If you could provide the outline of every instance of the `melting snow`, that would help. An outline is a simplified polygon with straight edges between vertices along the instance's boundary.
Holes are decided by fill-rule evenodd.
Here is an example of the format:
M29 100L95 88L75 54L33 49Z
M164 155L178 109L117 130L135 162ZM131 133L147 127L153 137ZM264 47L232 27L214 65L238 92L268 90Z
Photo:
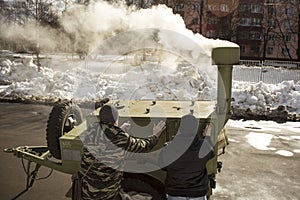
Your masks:
M249 134L245 136L247 139L248 143L254 147L255 148L261 150L274 150L274 148L267 147L270 145L273 136L272 134L260 133L250 132Z

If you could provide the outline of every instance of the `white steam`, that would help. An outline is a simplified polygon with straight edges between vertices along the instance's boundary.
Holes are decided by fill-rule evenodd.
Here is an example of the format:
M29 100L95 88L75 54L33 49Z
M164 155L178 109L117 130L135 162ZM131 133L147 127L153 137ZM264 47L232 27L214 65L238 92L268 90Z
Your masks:
M153 43L159 44L161 48L181 50L175 52L190 51L190 55L197 56L204 54L210 56L210 49L217 46L233 46L234 44L224 41L208 39L199 34L195 34L186 28L183 20L180 15L173 14L172 9L162 5L154 6L148 9L136 9L133 7L129 7L121 3L117 5L113 5L102 1L98 1L87 5L89 6L75 4L64 12L60 20L61 29L53 29L43 27L31 22L24 25L6 25L2 23L0 36L5 39L15 41L37 43L42 51L64 50L73 51L75 50L90 53L96 47L101 44L105 40L123 32L147 29L169 30L169 32L159 34L159 32L145 31L145 38L140 40L140 44L146 44ZM124 44L131 44L130 37L122 39ZM176 34L170 36L170 32L175 32ZM179 41L178 37L179 33L182 37ZM187 44L186 40L190 40Z
M160 5L154 6L148 9L138 9L138 10L122 5L115 6L104 2L97 2L87 6L77 5L67 11L64 15L61 21L65 31L75 36L76 40L75 41L81 44L83 48L88 48L90 51L103 42L103 40L114 36L120 33L125 32L146 29L168 30L167 35L156 33L158 37L155 37L151 31L144 31L145 38L139 42L144 45L148 43L159 43L163 48L170 49L180 49L186 51L192 51L197 48L197 55L203 54L210 55L211 48L218 46L237 46L232 43L224 41L208 39L199 34L195 34L186 28L183 20L181 16L177 14L173 14L172 9L164 5ZM124 38L125 43L130 43L132 38ZM170 35L171 32L175 32L177 34ZM178 39L178 35L182 35L179 41ZM201 47L202 52L199 52L199 47ZM190 39L189 43L185 42Z

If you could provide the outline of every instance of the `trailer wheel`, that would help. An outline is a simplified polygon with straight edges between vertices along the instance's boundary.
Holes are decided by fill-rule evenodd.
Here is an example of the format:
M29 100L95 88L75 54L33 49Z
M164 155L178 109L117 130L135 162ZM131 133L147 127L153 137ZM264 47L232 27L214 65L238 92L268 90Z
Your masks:
M53 107L48 119L47 124L46 135L47 145L50 152L54 158L61 159L61 153L59 139L60 137L71 130L75 125L79 125L82 121L83 117L81 111L79 107L73 103L69 101L65 101L61 102L57 102Z
M160 192L154 187L150 184L143 180L142 180L135 178L125 178L122 182L122 187L127 194L131 195L135 193L143 195L144 194L148 196L149 197L153 197L150 199L157 200L164 200L163 195L165 194L160 194ZM134 197L131 198L134 200ZM146 197L145 198L146 200Z

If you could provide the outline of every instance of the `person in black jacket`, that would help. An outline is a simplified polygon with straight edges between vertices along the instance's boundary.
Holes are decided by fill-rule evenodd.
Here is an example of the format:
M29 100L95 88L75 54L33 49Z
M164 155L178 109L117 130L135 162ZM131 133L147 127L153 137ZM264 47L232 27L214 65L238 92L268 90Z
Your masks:
M167 144L162 150L159 156L159 163L163 170L167 172L165 183L166 192L169 200L188 200L207 200L206 194L208 190L208 185L209 181L206 167L206 163L215 156L212 142L210 136L211 126L207 125L203 133L204 139L200 139L197 135L198 125L198 120L191 114L183 116L180 123L179 132L172 141Z

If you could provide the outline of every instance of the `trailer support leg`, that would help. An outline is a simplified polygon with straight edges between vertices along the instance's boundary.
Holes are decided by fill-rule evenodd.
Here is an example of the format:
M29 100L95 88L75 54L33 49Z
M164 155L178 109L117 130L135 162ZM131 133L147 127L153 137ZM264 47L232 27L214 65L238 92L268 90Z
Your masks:
M34 168L31 172L30 170L32 162L30 161L29 160L27 164L27 168L26 170L24 165L24 169L25 171L27 176L26 181L26 188L21 192L13 198L11 199L14 200L18 198L30 189L33 185L39 170L41 166L41 165L36 163Z

